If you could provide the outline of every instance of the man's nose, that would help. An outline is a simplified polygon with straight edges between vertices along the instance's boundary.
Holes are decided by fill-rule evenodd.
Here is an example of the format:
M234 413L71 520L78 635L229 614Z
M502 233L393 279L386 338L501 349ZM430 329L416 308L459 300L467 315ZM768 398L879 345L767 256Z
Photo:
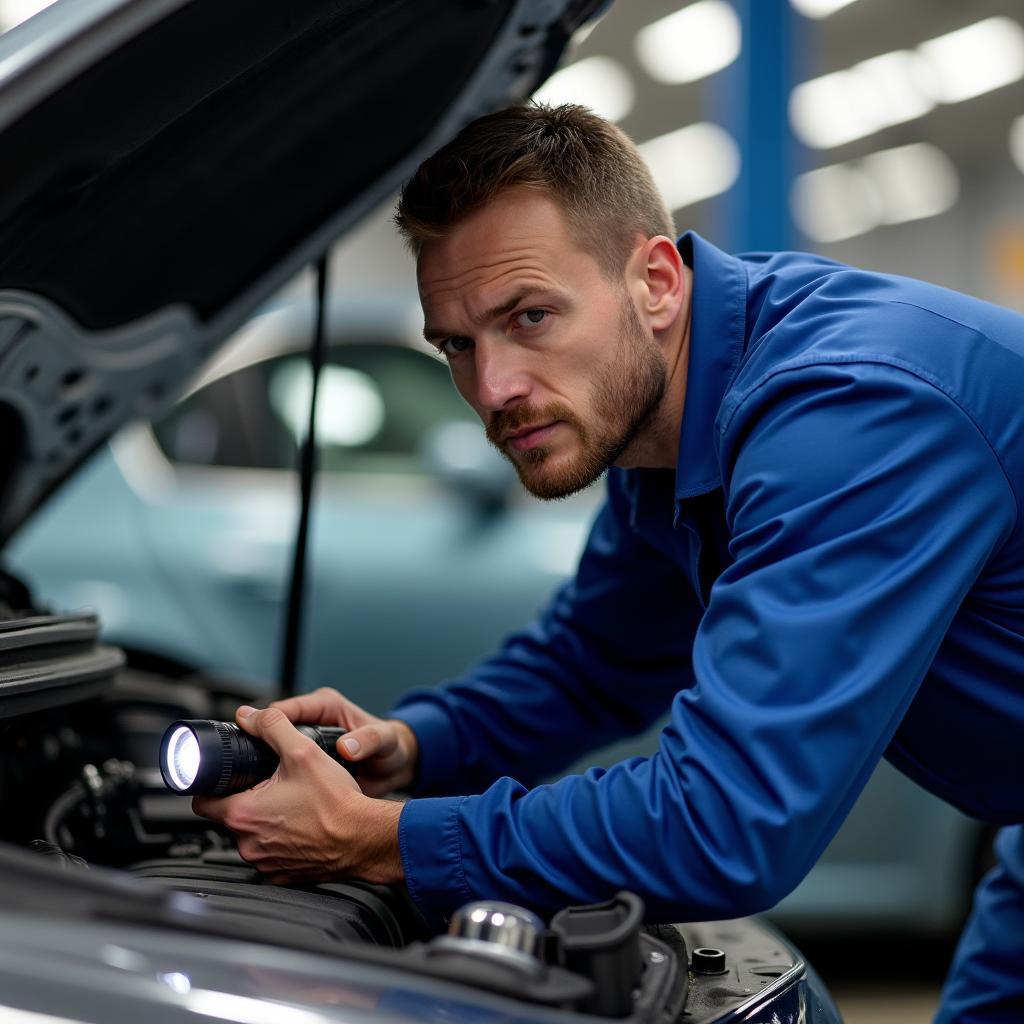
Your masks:
M530 378L513 346L491 345L485 344L476 345L476 400L482 411L493 413L509 407L528 397L530 390Z

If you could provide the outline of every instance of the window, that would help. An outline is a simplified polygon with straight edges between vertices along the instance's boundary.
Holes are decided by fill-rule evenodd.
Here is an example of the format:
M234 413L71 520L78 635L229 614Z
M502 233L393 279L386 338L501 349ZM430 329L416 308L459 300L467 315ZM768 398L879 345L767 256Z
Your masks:
M435 427L455 421L477 422L475 416L456 393L445 365L424 353L400 345L362 342L332 348L320 380L317 425L323 471L422 473L428 472L420 453L423 442ZM170 460L183 464L282 469L295 467L298 449L308 422L311 371L305 355L287 354L254 364L214 381L187 398L154 428L159 443Z

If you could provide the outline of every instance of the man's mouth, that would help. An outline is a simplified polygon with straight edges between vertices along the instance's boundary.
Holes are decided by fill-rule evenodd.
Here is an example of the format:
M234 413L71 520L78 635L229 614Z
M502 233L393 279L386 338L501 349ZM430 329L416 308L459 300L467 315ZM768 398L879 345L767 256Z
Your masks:
M504 443L515 450L521 452L525 451L543 444L547 441L560 421L556 420L546 424L522 428L505 435Z

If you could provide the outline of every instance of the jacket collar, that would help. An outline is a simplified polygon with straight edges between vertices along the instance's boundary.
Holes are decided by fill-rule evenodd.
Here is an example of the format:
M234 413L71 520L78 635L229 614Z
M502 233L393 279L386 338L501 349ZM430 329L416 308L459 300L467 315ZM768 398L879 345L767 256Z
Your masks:
M722 487L715 423L728 387L737 370L744 347L748 282L745 263L719 250L694 232L686 232L676 243L683 260L694 271L691 301L690 346L685 400L676 470L660 469L610 470L619 476L630 507L630 523L633 530L680 523L686 501ZM670 519L666 516L674 498L675 513Z
M690 346L685 400L675 478L675 498L677 503L721 487L721 471L715 439L715 422L728 386L735 374L743 351L746 321L747 275L743 261L721 251L694 232L687 232L679 239L677 246L684 261L694 271L691 304Z

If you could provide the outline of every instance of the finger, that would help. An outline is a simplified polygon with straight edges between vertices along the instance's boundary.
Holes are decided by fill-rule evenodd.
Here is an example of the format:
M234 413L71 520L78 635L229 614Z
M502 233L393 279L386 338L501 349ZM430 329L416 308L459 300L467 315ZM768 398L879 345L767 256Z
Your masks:
M315 743L307 736L299 732L279 708L268 708L260 711L245 707L241 707L236 714L236 720L242 729L267 743L283 762L299 757L308 757L310 748L316 749Z
M226 816L226 804L229 797L218 797L202 795L197 795L192 797L192 810L196 814L223 824Z
M290 721L295 723L341 725L347 724L339 719L345 718L346 702L336 690L322 688L317 691L273 702L270 706L280 709Z
M337 748L343 757L352 761L361 761L374 756L385 757L393 753L397 746L397 735L394 729L382 724L365 725L352 730L338 741Z

